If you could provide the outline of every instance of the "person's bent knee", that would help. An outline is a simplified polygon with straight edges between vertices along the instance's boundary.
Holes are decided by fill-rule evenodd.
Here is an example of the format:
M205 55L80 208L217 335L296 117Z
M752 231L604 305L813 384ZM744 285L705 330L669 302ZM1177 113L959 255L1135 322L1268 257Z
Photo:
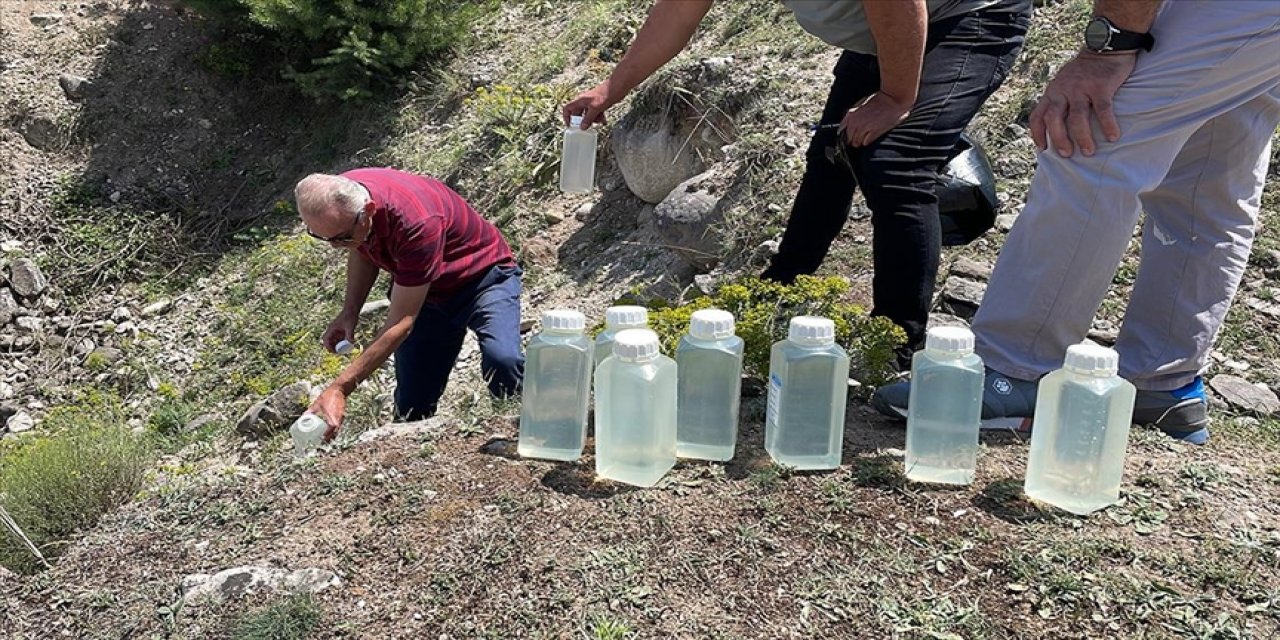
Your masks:
M485 353L482 357L482 373L487 381L491 393L498 397L507 397L519 391L523 377L525 359L518 349L504 349Z

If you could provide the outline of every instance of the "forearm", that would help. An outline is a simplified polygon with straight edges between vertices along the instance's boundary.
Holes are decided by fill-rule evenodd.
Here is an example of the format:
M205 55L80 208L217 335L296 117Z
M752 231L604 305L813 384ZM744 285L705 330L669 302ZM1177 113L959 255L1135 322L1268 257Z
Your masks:
M348 252L347 269L347 279L346 283L343 310L343 314L354 315L359 313L377 279L379 269L356 251L352 250Z
M610 102L616 103L647 78L682 51L711 7L714 0L657 0L645 22L621 61L603 84Z
M1095 0L1093 15L1107 18L1118 28L1139 33L1144 33L1148 32L1164 0Z
M370 376L389 358L412 331L415 317L407 316L393 321L389 319L371 344L340 373L330 385L341 389L344 395L350 395L358 385Z
M864 2L868 24L877 47L877 55L880 71L880 92L904 103L914 104L918 94L928 27L928 11L925 0L896 0L892 2Z

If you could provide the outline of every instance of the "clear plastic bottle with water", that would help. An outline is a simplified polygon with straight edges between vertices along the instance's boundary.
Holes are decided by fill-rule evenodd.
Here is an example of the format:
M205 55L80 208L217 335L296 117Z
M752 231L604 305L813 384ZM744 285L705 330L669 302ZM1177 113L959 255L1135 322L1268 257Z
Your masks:
M629 484L646 487L655 485L676 463L677 365L672 359L660 354L658 336L648 329L629 329L618 332L613 344L613 354L598 367L595 376L596 401L595 405L596 471L598 476Z
M974 354L974 335L969 329L961 327L938 327L927 331L925 349L913 355L907 424L905 474L908 479L919 482L963 485L971 483L975 476L981 418L984 368L981 358Z
M525 457L570 461L580 458L585 443L592 368L592 343L585 333L585 317L581 312L559 309L542 313L542 330L529 341L526 350L525 376L523 384L518 453Z
M606 322L605 329L595 338L594 357L595 365L599 366L604 359L612 355L612 346L615 335L620 331L628 329L642 329L648 327L648 316L645 307L624 305L609 307L606 311Z
M775 343L772 348L766 415L766 449L776 463L800 470L823 470L839 468L841 457L848 383L849 358L846 351L834 342L834 324L830 319L801 315L791 320L787 339Z
M294 455L298 458L305 457L309 451L314 450L322 444L324 435L327 429L327 424L323 418L309 411L298 418L291 426L289 431L294 447Z
M564 131L560 175L560 190L569 193L589 193L593 191L598 132L593 128L581 129L583 116L575 115L570 117L570 126Z
M1030 498L1053 505L1075 514L1084 515L1115 503L1118 499L1136 391L1133 385L1117 376L1119 356L1113 349L1084 342L1068 348L1063 368L1045 376L1039 383L1024 491Z
M738 428L739 406L744 346L742 339L734 335L734 318L730 312L714 309L694 311L690 321L689 333L682 338L676 350L675 360L678 368L677 421L677 456L717 461L729 461L734 455Z

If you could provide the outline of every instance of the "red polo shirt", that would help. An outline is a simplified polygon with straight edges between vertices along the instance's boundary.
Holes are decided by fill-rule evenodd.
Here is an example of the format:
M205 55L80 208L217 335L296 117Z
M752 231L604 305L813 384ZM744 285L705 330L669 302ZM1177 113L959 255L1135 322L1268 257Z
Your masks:
M496 227L482 217L458 194L436 179L386 168L367 168L349 171L341 175L359 183L368 190L376 207L370 237L356 249L372 263L391 274L395 284L406 286L430 285L426 300L437 303L497 265L515 263L512 252Z

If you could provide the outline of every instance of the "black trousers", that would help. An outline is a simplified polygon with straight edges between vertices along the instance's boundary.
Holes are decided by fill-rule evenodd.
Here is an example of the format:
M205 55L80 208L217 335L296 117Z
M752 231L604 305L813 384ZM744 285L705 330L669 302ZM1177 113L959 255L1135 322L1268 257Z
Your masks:
M860 185L873 217L873 315L885 316L903 328L908 336L907 352L921 348L940 258L941 237L935 188L939 175L965 127L1005 78L1022 45L1030 20L1031 0L1013 0L994 7L930 24L917 101L906 120L868 147L844 149L849 163L840 162L833 151L841 143L836 125L854 105L880 88L879 64L875 56L846 51L835 65L833 81L818 130L808 147L806 169L778 251L761 277L786 283L817 270L846 221L855 188Z

